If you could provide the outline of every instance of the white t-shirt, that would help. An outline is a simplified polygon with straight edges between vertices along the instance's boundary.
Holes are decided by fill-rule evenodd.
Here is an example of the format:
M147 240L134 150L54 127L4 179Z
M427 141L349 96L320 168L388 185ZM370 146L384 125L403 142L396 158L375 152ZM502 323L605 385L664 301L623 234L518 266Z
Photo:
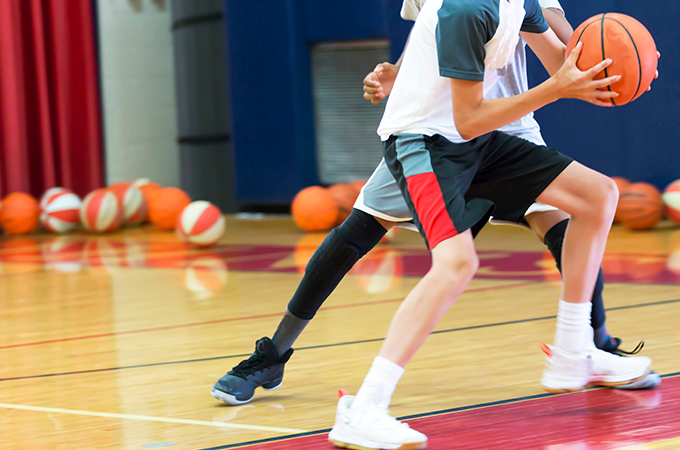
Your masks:
M526 56L526 43L521 37L513 59L507 67L499 70L500 77L497 83L485 94L485 98L489 99L504 98L515 96L528 91L528 86ZM532 130L540 130L539 124L534 118L534 113L531 113L517 121L499 129L512 135L525 131ZM541 7L557 9L564 12L559 0L539 0Z
M474 11L479 17L471 17L465 9L466 2L458 0L405 0L401 12L405 19L417 17L403 61L378 131L382 139L386 140L391 134L408 132L429 135L440 134L453 142L465 142L454 127L449 77L484 81L485 98L496 98L517 95L527 90L525 44L519 37L519 31L543 32L547 27L535 0L508 0L499 2L495 0L480 0L482 12ZM470 35L471 31L483 27L487 34L485 38L470 39L472 48L477 43L477 48L460 50L460 43L466 41L466 36L458 36L457 44L451 45L451 35L437 29L442 20L447 30L463 29L463 33ZM532 115L508 126L514 129L539 129ZM540 0L541 6L561 8L558 0ZM418 7L423 8L418 15ZM464 27L454 27L462 23Z

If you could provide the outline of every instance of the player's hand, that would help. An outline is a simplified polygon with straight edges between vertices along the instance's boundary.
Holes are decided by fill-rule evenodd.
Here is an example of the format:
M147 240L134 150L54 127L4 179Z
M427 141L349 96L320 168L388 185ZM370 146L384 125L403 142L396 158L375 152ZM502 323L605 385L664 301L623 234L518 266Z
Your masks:
M399 67L386 62L377 65L373 72L369 73L364 80L364 98L371 101L372 104L378 104L381 100L389 95L392 89L399 70Z
M659 71L657 70L655 74L655 75L654 79L658 79L659 75ZM661 56L659 51L657 51L657 57L659 60ZM650 85L647 90L647 91L651 91L651 85Z
M557 84L557 92L560 98L572 98L582 100L599 106L608 107L613 105L609 100L616 97L620 94L612 91L603 90L608 86L620 80L622 76L618 75L609 77L599 80L593 79L606 68L612 64L612 59L606 59L587 71L581 71L576 64L581 53L583 44L579 42L565 62L561 69L552 77Z

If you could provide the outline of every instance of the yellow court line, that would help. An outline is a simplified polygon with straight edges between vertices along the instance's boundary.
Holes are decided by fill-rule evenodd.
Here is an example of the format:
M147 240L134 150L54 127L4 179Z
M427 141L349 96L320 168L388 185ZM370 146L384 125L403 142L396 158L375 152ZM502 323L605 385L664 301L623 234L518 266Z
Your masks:
M45 412L79 415L121 419L148 421L172 423L195 425L252 430L263 431L268 431L282 433L305 433L307 430L292 429L253 425L218 422L203 421L149 416L132 415L75 410L55 408L0 403L0 408Z
M679 445L680 449L680 438L674 438L672 439L660 440L647 443L630 446L616 448L615 450L646 450L650 449L666 447L672 445Z

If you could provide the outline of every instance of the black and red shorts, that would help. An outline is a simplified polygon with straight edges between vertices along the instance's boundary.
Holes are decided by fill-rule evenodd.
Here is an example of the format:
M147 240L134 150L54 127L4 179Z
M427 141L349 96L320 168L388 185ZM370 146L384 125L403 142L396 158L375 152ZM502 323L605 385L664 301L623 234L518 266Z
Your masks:
M528 208L545 189L573 160L563 154L544 146L540 146L526 140L496 131L464 143L452 143L440 135L428 136L417 134L399 134L391 136L383 145L385 160L407 202L415 223L431 249L441 242L470 228L475 232L482 228L491 216L499 220L519 222Z

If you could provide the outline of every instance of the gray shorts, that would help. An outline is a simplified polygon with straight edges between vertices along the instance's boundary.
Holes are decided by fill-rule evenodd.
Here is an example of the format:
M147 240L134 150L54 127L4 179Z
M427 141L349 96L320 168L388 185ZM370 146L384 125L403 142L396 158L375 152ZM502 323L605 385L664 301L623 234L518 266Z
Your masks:
M361 191L355 203L354 208L378 218L392 222L401 223L400 226L418 231L412 222L411 214L399 188L384 159L383 158ZM512 134L539 145L545 145L539 130L533 129ZM524 215L536 212L558 210L551 206L534 203ZM492 218L490 223L495 223Z

